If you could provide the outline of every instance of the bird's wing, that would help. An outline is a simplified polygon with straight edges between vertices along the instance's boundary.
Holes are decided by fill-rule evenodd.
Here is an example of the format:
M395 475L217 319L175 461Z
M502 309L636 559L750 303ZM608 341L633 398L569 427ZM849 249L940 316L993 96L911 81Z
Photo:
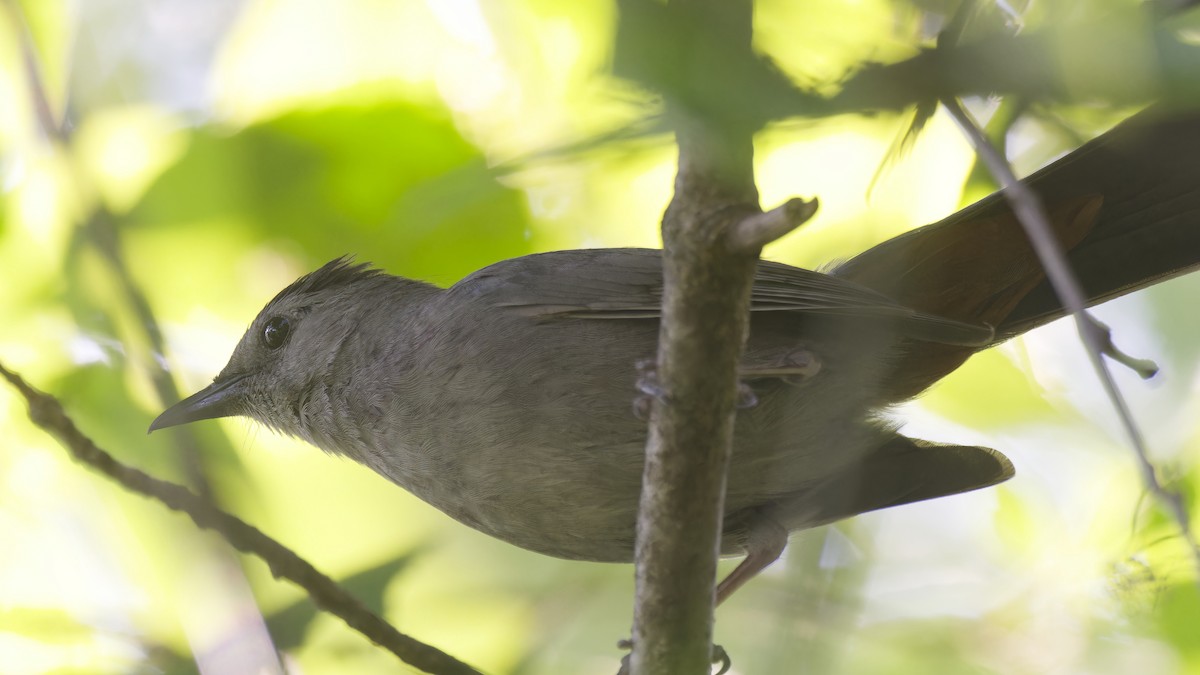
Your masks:
M657 319L660 315L663 288L661 258L659 250L626 248L570 250L531 255L499 262L472 274L455 285L450 292L466 294L486 301L489 305L504 307L538 318L621 319ZM994 336L990 325L960 321L912 310L871 289L843 279L774 262L759 261L751 296L751 312L793 312L894 319L905 336L947 344L974 346L987 344Z

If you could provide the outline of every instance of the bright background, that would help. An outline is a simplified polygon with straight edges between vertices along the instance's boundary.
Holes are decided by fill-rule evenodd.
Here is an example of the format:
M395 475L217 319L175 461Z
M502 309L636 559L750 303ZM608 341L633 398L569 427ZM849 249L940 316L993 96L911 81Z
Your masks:
M51 143L39 129L11 15L0 13L0 360L59 397L84 430L123 461L180 481L184 473L173 435L143 433L161 407L148 376L163 360L187 392L208 383L264 301L295 277L347 252L399 274L446 284L496 259L558 248L659 245L658 220L670 196L674 151L665 135L596 143L597 135L625 128L657 110L653 97L607 74L616 17L613 3L540 0L29 0L22 3L55 114L67 107L74 127L69 148ZM1171 525L1145 496L1134 461L1068 324L1060 321L977 357L917 402L897 411L914 436L1000 448L1017 464L1017 478L998 488L874 514L793 537L785 559L719 611L717 633L740 673L1200 673L1200 607L1195 568ZM295 586L274 580L260 562L230 554L184 519L81 468L27 421L22 402L0 386L0 673L274 672L263 622L293 673L407 672L336 619L314 614ZM632 567L557 561L513 548L460 526L364 469L239 420L200 423L204 468L221 503L351 586L403 630L491 673L612 673L631 615ZM758 180L766 207L796 194L820 196L821 212L802 231L768 248L766 257L813 268L958 209L973 156L949 120L939 114L906 155L889 152L909 117L878 115L776 124L758 137ZM1200 484L1198 276L1171 282L1098 309L1124 349L1164 366L1151 383L1117 372L1165 477L1190 496ZM950 1L756 2L757 43L800 83L832 83L863 60L896 61L927 45ZM1080 105L1036 109L1009 137L1013 161L1026 172L1113 124L1129 111ZM166 333L166 354L155 354L117 268L96 244L106 230L84 225L99 204L112 213L124 266ZM1131 2L1070 3L1076 12L1124 11ZM1058 18L1040 4L1023 15L1032 28ZM972 109L985 116L994 104L973 100Z

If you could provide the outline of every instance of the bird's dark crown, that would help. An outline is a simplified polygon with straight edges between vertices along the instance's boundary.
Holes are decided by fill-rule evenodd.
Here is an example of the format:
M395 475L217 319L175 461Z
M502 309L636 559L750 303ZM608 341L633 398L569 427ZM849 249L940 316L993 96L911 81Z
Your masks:
M347 287L357 282L378 277L384 273L380 270L372 267L370 263L355 263L352 256L346 255L332 260L316 270L299 278L277 294L267 305L268 309L287 298L317 293L321 291Z

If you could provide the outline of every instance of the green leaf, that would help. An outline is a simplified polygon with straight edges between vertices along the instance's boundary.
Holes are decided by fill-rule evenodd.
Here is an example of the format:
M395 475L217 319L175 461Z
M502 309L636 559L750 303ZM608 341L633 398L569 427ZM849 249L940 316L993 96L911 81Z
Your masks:
M466 141L441 111L398 101L374 106L343 106L293 112L233 133L214 127L197 129L184 156L151 187L129 218L144 227L164 227L225 221L238 223L244 235L259 243L288 240L301 248L314 266L339 255L352 254L408 276L448 282L496 260L529 253L529 214L522 194L500 184L490 172L480 151Z
M1030 378L1001 353L995 350L989 350L975 355L962 367L943 380L921 399L923 405L952 421L980 429L998 429L1051 416L1056 413L1044 399Z
M338 582L379 616L384 613L383 600L385 588L392 579L423 553L419 550L408 552L398 557L343 579ZM306 597L268 615L266 619L274 643L280 651L294 650L303 644L304 637L318 613L317 606Z
M1159 627L1162 635L1192 662L1200 662L1200 589L1194 579L1187 579L1164 589L1160 602Z

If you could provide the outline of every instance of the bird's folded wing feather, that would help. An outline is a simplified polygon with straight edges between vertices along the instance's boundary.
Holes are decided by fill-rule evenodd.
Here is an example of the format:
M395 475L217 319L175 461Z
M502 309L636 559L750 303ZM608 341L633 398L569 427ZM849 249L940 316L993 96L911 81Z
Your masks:
M663 283L661 258L659 250L626 248L570 250L536 254L499 262L476 272L456 284L450 291L486 300L490 305L504 307L535 317L595 319L657 319L661 313ZM829 275L766 261L759 262L752 291L751 312L798 312L895 319L905 336L941 343L972 346L986 345L994 333L988 324L957 321L907 308L868 288Z

